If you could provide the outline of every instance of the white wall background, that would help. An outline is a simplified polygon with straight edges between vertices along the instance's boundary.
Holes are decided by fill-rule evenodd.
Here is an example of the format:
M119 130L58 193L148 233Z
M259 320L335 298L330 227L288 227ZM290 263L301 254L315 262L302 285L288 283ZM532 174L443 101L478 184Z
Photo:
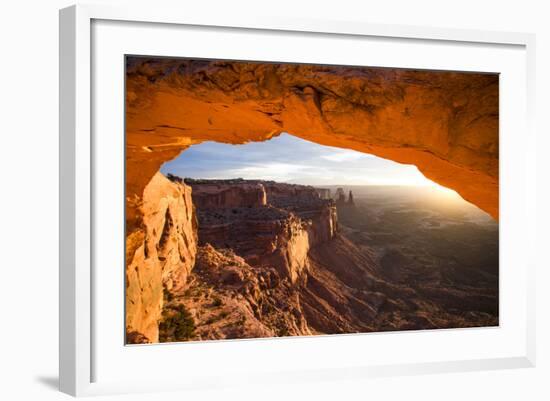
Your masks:
M58 204L58 9L73 3L65 0L6 0L2 3L0 29L1 56L0 65L0 170L1 174L0 219L0 399L52 400L69 398L57 392ZM281 388L275 382L272 387L209 392L205 394L161 394L121 396L115 399L156 400L187 398L209 399L270 400L315 399L321 400L374 399L470 400L489 399L513 400L522 399L537 400L550 399L550 351L548 346L550 335L550 290L550 273L544 250L549 236L543 228L550 224L547 206L550 202L548 189L550 165L548 155L550 128L547 120L550 88L550 27L544 1L463 0L447 1L411 0L315 1L282 0L272 1L191 1L138 1L155 7L178 4L188 10L206 10L224 15L245 13L255 7L267 14L347 20L359 19L371 22L529 32L537 33L537 108L539 205L537 299L538 364L534 369L375 379L354 383L344 381L321 384L307 384ZM138 2L128 0L94 1L98 3L127 4Z

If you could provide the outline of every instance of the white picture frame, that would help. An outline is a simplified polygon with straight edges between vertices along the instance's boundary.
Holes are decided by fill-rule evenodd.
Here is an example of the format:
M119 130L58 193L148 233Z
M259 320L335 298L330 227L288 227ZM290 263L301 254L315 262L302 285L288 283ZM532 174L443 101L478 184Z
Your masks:
M142 391L164 391L168 389L193 389L230 385L233 379L222 370L213 375L199 365L191 377L131 381L113 374L103 381L95 360L104 342L97 345L96 326L102 318L94 304L94 288L101 286L103 277L95 275L94 232L97 228L94 213L96 206L94 202L96 157L103 149L94 141L93 132L95 107L92 101L96 48L106 42L93 41L94 24L106 20L109 24L138 22L160 27L158 31L180 27L204 27L208 29L231 29L236 31L318 35L327 38L333 35L345 38L383 38L388 41L406 40L440 44L457 44L463 47L490 46L516 49L521 74L514 83L524 95L518 100L525 108L516 122L521 129L522 145L517 147L514 137L506 133L504 142L514 153L500 153L517 169L509 173L511 183L522 183L521 189L511 184L506 191L501 189L501 197L510 205L508 214L517 213L522 219L511 219L507 229L521 229L525 237L519 248L534 246L535 220L535 140L532 126L534 106L534 35L521 33L493 32L391 25L374 25L365 22L302 20L247 16L237 20L203 15L186 15L185 10L145 9L136 7L114 8L107 6L79 5L60 10L60 328L60 390L74 396ZM506 353L507 339L492 354L473 353L464 358L423 361L411 356L407 362L395 362L382 356L375 362L350 361L330 368L331 349L344 343L365 340L355 335L311 339L258 340L235 342L218 342L211 345L189 344L187 350L191 354L203 353L209 357L257 352L257 345L268 344L278 352L313 352L320 344L328 350L326 359L292 369L264 369L260 366L248 373L247 379L257 383L268 382L276 377L279 383L301 380L326 380L346 377L356 379L377 376L523 367L535 366L535 308L534 259L524 259L523 263L517 267L523 276L511 284L519 287L515 296L522 307L517 312L521 329L514 334L514 350ZM147 365L170 357L170 346L160 345L145 347L134 347L127 364L135 364L141 357ZM485 335L490 342L496 330L509 330L503 326L490 333L483 331L457 331L443 336L480 338ZM394 343L412 341L434 341L431 337L422 340L411 333L391 337ZM103 295L114 302L124 302L107 290ZM380 339L390 334L379 334L367 338ZM510 92L503 91L500 96L509 96ZM115 108L117 113L123 113L123 108ZM118 368L114 360L107 360ZM113 329L123 331L122 326Z

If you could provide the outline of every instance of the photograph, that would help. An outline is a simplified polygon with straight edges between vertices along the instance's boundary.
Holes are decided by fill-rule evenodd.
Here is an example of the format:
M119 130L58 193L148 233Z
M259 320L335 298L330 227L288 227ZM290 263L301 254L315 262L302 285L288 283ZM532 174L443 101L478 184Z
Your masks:
M126 55L125 78L125 236L125 317L126 344L135 344L366 333L394 331L486 327L499 326L499 164L499 74L349 66L136 56Z
M550 218L550 125L546 116L550 94L550 26L544 2L473 1L450 4L434 0L380 2L288 0L256 5L244 0L199 2L169 0L28 1L3 3L1 75L4 101L2 124L2 315L0 400L53 401L93 397L103 401L151 401L189 399L204 401L328 401L403 399L409 401L550 400L550 335L548 245Z

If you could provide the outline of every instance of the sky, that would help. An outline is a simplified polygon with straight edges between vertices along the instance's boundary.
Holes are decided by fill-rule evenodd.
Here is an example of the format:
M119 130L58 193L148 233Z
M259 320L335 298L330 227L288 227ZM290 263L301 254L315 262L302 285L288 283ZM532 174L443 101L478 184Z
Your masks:
M183 152L175 159L164 164L160 171L165 174L169 173L182 177L211 179L218 178L226 179L231 178L260 179L308 185L399 185L432 186L437 185L423 176L415 166L401 164L372 155L350 150L320 145L284 133L268 141L247 143L242 145L233 145L214 142L206 142L192 146Z

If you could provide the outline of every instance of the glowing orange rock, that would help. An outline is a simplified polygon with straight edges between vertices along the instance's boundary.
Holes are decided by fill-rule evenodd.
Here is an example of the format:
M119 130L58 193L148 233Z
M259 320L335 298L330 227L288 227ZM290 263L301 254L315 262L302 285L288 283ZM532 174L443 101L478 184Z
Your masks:
M129 233L141 223L139 204L144 188L163 163L174 158L189 146L207 140L237 144L249 141L262 141L284 132L321 144L356 150L404 163L416 165L426 177L457 192L465 199L498 218L498 75L368 68L191 60L153 60L133 58L128 59L126 119L127 149L126 161L127 197L127 224Z

